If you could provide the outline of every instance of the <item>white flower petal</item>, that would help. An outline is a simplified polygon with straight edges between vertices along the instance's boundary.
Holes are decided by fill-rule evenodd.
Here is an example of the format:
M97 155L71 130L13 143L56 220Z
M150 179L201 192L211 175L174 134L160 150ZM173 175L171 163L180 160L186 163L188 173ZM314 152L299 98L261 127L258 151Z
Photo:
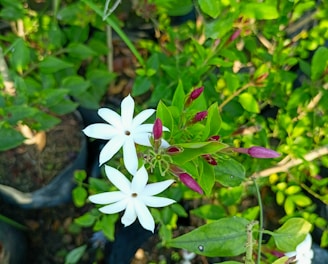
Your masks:
M103 119L110 124L112 124L116 129L123 130L123 128L120 115L118 114L114 111L110 109L106 108L100 108L98 111L98 115Z
M126 208L127 204L127 199L124 199L112 204L99 208L99 211L106 214L112 214L117 213L122 211Z
M129 95L123 99L121 103L121 121L125 129L130 130L132 127L132 123L134 111L134 108L135 104L133 98Z
M133 118L132 128L135 128L139 126L140 125L150 117L155 111L154 109L147 109L145 110L144 110L137 115L136 115L134 119ZM150 125L153 126L153 124Z
M132 137L127 137L125 142L123 146L123 158L124 164L126 168L131 175L134 175L136 172L138 168L138 159L136 151L135 144Z
M125 195L121 192L119 191L115 191L113 192L109 192L101 193L89 196L89 200L93 203L98 204L108 204L116 202L121 200L124 199Z
M147 183L148 179L148 174L144 166L142 166L136 173L133 178L131 184L131 192L134 193L141 194L143 191Z
M146 206L155 207L162 207L167 206L176 202L175 200L168 198L163 197L149 196L147 197L143 196L139 199L142 200Z
M138 126L133 129L133 133L136 134L142 133L140 134L147 133L152 133L153 129L153 124L142 124Z
M174 181L175 180L167 180L165 181L164 181L148 184L145 188L142 194L146 196L152 196L160 193L169 187Z
M161 146L160 147L165 149L169 147L170 145L166 140L162 139L161 140Z
M149 210L148 209L142 202L136 201L134 207L135 205L135 210L136 212L140 223L143 227L143 228L152 232L154 232L155 224L154 220Z
M114 168L106 165L105 167L105 171L108 178L113 184L115 186L122 192L129 197L131 194L131 184L130 182L121 172Z
M119 150L122 146L123 145L125 140L125 136L116 136L113 138L108 142L106 144L102 149L100 153L99 160L100 166L111 159Z
M84 129L83 130L84 134L88 136L89 137L99 139L108 140L117 135L117 130L112 126L107 124L101 123L96 123L98 124L93 124L88 126Z
M139 134L134 134L133 137L135 143L139 145L146 146L151 146L150 140L151 134L152 133L137 133Z
M124 215L123 215L121 220L122 224L124 224L125 227L130 225L135 221L137 217L135 205L135 201L134 203L135 198L131 198L127 204L126 209Z

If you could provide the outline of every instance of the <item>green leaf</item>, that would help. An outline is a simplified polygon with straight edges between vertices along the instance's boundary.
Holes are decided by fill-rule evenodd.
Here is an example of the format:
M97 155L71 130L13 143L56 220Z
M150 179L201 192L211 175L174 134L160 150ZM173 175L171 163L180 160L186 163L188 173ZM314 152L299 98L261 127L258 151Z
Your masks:
M208 113L206 122L203 135L202 138L204 140L208 140L209 137L216 135L218 135L219 131L220 131L221 125L222 122L217 103L213 103L208 109Z
M204 190L205 194L209 196L210 195L215 182L214 166L209 164L205 161L204 160L200 160L198 163L200 172L199 173L198 182L203 190ZM201 159L203 158L198 158Z
M245 179L246 176L245 169L240 163L233 159L229 158L225 159L220 159L217 166L215 166L215 177L218 182L225 186L229 186L232 187L240 185Z
M60 119L45 113L40 111L40 112L36 114L33 118L35 121L36 119L37 124L33 124L33 128L39 131L42 130L46 130L51 128L60 123Z
M52 56L48 56L50 57L47 57L42 61L39 63L39 68L41 72L46 73L54 73L61 70L68 68L75 66L74 65L65 61Z
M152 84L150 80L149 81L149 77L145 76L137 76L134 82L132 89L132 96L137 96L141 95L145 93L150 89Z
M248 93L244 93L240 95L239 96L239 101L243 108L248 111L254 113L259 113L260 111L258 103L255 99L252 94Z
M310 232L311 228L312 225L307 221L301 218L291 218L285 222L280 228L273 232L272 236L273 236L276 245L279 250L286 252L294 251L296 249L297 245L301 243L305 239L306 235Z
M226 216L226 214L225 209L221 206L210 204L206 204L190 211L193 214L204 219L218 220Z
M211 257L224 256L234 256L239 255L245 252L246 236L246 227L248 223L246 219L235 217L230 218L223 218L211 223L202 226L186 234L168 241L166 245L173 247L182 248L200 255Z
M284 264L289 263L286 261L290 258L287 256L283 256L285 257L282 257L274 261L272 264Z
M167 127L170 131L172 134L174 130L173 125L174 127L174 124L172 114L169 108L161 101L158 104L156 112L156 117L161 119L163 126Z
M101 219L101 224L100 222L101 229L104 233L104 234L108 239L112 241L114 240L115 230L115 224L120 215L117 214L114 214L110 215L103 215L103 217Z
M76 248L69 252L65 259L65 264L76 264L80 260L87 248L87 245L83 245L81 246Z
M311 80L315 81L316 80L320 79L324 72L327 68L328 64L328 48L324 47L319 47L315 52L312 59L311 66Z
M84 227L88 227L92 226L95 222L96 220L96 216L93 215L89 212L88 212L83 215L75 219L74 220L75 223L79 225Z
M62 88L65 89L69 90L69 91L72 96L78 96L84 93L87 89L87 88L91 86L91 83L88 81L84 80L84 78L80 76L69 76L62 80Z
M220 39L226 35L233 27L234 17L232 16L224 19L219 19L205 24L205 36L208 38L216 39Z
M0 151L4 151L18 146L23 143L25 139L22 135L21 133L20 133L15 129L11 127L1 127L0 130Z
M172 101L172 106L178 107L177 108L181 113L184 107L185 99L185 97L186 95L183 88L183 84L180 79L177 88L175 90Z
M278 11L275 5L263 3L242 3L241 6L241 15L248 18L260 19L267 20L278 19L279 15Z
M92 49L85 45L81 43L72 43L68 46L67 50L70 56L71 56L78 59L83 60L87 59L96 55L96 51L95 53Z
M198 0L199 5L202 11L203 12L208 15L212 17L213 18L217 18L221 12L222 10L220 1L214 0Z
M81 207L85 205L85 202L88 196L88 191L87 193L86 189L81 186L78 186L73 189L72 193L74 205L77 207Z
M215 153L221 150L222 149L228 147L224 144L219 142L213 141L209 141L207 142L185 143L180 144L176 144L176 146L182 148L183 150L182 152L173 156L172 157L173 161L177 163L178 164L182 164L195 158L197 158L202 155Z
M12 62L14 68L20 73L22 73L24 69L26 69L28 65L30 62L30 51L26 44L24 40L20 38L19 38L13 43L12 47L12 51L11 64Z

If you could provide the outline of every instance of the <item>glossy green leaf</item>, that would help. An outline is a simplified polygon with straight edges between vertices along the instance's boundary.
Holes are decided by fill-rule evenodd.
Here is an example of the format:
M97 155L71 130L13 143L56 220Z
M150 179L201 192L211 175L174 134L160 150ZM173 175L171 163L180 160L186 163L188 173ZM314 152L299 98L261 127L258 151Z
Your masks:
M79 262L79 261L82 257L87 248L87 245L83 245L74 249L68 253L65 259L65 264L75 264Z
M235 256L245 252L246 236L246 227L248 223L246 219L235 217L223 218L200 227L186 234L168 241L166 246L182 248L200 255L211 257L224 256Z
M183 84L180 79L177 88L175 90L172 101L172 106L178 107L176 108L180 111L182 111L183 110L185 101L185 97L186 95L183 88Z
M15 129L11 127L1 127L0 130L0 151L4 151L18 146L23 143L23 142L25 139L20 132L19 132Z
M42 61L39 63L39 68L41 72L46 73L54 73L61 70L71 67L73 67L73 64L57 58L52 56L48 56L50 57L47 57Z
M198 3L202 11L203 12L208 15L212 17L213 18L217 18L222 10L221 6L221 2L216 0L198 0Z
M132 90L132 95L134 96L138 96L145 93L150 89L152 84L148 77L146 76L137 76L134 82Z
M215 177L218 182L225 186L229 186L232 187L240 185L245 179L246 176L245 169L240 163L233 159L229 158L225 159L220 159L217 166L215 166Z
M241 6L241 14L246 17L248 18L252 18L262 20L269 20L276 19L280 16L279 15L278 11L275 5L271 4L263 3L242 3Z
M243 108L248 111L254 113L259 113L260 111L258 103L254 97L251 93L245 93L247 92L243 93L239 96L239 101Z
M78 96L85 92L87 89L92 84L88 81L84 80L84 78L80 76L74 75L76 76L69 76L62 80L62 88L64 89L68 89L71 95L74 96Z
M70 56L71 56L74 58L81 59L79 60L84 60L91 57L96 55L96 51L95 53L92 49L85 45L81 43L71 43L67 48L67 50Z
M157 104L156 117L161 119L163 126L167 127L170 131L172 134L174 130L174 124L172 114L169 108L161 101Z
M289 263L286 261L290 258L286 256L285 256L283 257L282 257L274 261L272 264L284 264Z
M199 171L198 182L201 187L205 193L205 194L209 196L211 194L213 186L214 186L215 182L214 166L209 164L204 160L200 160L203 158L199 158L198 167L199 165Z
M280 228L273 232L272 236L273 236L275 243L278 249L283 251L284 252L288 252L293 251L296 249L297 245L301 243L305 238L308 233L310 232L311 228L312 225L307 221L301 218L289 218Z
M327 68L328 64L328 48L324 47L319 47L315 52L312 59L311 66L311 79L315 81L316 80L317 80L322 76L324 72Z
M222 206L210 204L206 204L199 207L190 211L193 214L204 219L217 220L226 216L226 214L225 210Z
M16 70L17 71L20 73L22 73L24 69L26 69L28 65L30 62L30 51L27 45L23 39L19 38L13 43L11 62Z
M77 207L81 207L85 205L86 200L88 196L88 193L86 189L81 186L78 186L73 189L72 194L74 205Z
M74 222L81 226L85 227L89 227L92 226L95 222L97 218L89 212L88 212L83 215L75 219L74 218Z
M222 122L217 103L213 103L208 109L208 113L205 126L204 131L202 138L204 141L211 137L211 136L218 135L221 127L221 124Z

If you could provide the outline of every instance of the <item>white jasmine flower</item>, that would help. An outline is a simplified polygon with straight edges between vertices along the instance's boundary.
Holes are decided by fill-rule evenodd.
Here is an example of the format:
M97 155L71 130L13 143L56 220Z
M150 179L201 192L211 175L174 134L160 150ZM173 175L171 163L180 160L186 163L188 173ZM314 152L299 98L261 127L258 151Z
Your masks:
M156 111L153 109L148 109L141 112L133 118L135 104L133 98L129 95L123 99L121 103L121 116L111 109L105 108L100 108L97 114L109 124L102 123L92 124L86 127L83 131L87 136L98 139L109 140L109 141L103 148L100 153L99 160L100 166L109 160L123 147L123 160L126 168L132 175L138 170L138 161L135 144L146 146L151 146L149 139L151 135L153 127L153 124L141 124L146 120Z
M154 207L161 207L169 205L175 202L174 200L167 198L153 196L163 191L171 185L175 181L169 180L155 183L147 184L148 178L148 174L144 166L139 169L134 176L131 182L118 170L109 166L105 165L105 171L108 178L119 190L119 191L108 192L92 195L89 198L90 201L97 204L109 204L98 209L105 214L113 214L125 210L123 215L121 221L124 226L129 226L138 218L141 225L147 230L154 232L155 222L147 206Z
M307 235L304 241L299 244L296 248L296 251L290 252L284 254L290 258L296 256L295 263L298 264L311 264L313 256L314 256L313 251L311 248L312 246L312 238L310 234L307 234Z

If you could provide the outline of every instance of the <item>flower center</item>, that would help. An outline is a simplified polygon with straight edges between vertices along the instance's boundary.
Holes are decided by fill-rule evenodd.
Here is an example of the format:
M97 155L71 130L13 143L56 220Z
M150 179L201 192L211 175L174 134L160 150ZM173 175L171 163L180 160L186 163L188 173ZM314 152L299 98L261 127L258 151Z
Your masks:
M126 130L125 133L125 135L129 136L131 133L130 131Z
M139 195L137 193L133 193L130 195L134 198L135 198Z

